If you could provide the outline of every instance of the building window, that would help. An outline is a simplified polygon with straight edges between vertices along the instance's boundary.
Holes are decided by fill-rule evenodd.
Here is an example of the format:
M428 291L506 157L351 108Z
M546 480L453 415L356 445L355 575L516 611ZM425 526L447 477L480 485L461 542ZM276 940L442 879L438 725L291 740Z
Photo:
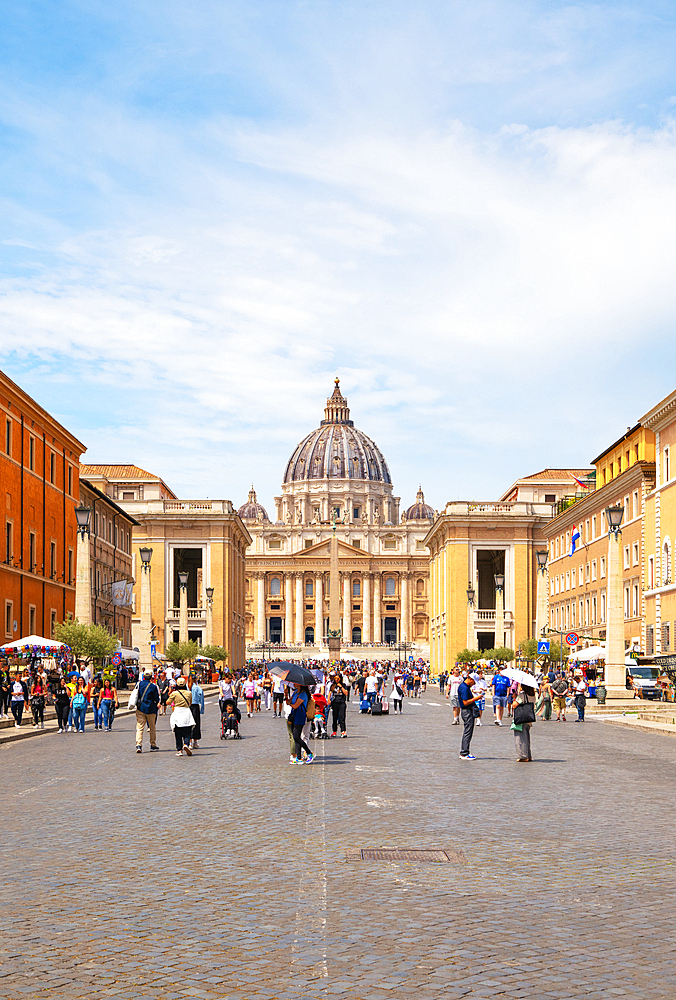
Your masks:
M606 594L602 592L601 597L601 622L604 623L606 619Z
M550 560L553 560L555 557L555 545L554 541L551 541L550 546L551 550L550 555Z
M281 550L281 539L270 539L268 543L269 550Z
M8 456L11 456L12 432L12 423L11 419L6 419L5 451Z
M30 604L29 609L29 634L34 635L36 634L36 607Z
M592 539L596 539L597 529L597 521L596 516L592 516Z
M29 534L29 569L31 572L35 572L36 566L36 537L35 533L31 531ZM31 629L31 634L35 634L32 631Z
M396 595L396 583L395 578L391 577L387 577L385 584L385 596L391 597Z
M361 511L360 507L356 506L354 507L353 508L353 519L358 520L360 517Z
M585 578L587 583L590 582L590 564L586 562L585 571Z
M555 541L556 555L557 558L559 555L559 538L557 537Z
M314 543L312 539L305 539L304 546L307 549L311 547Z
M54 452L50 452L50 464L49 479L52 486L55 482L55 457L56 457Z
M668 652L670 649L670 624L665 622L662 626L662 652Z
M281 582L279 578L273 577L270 582L270 596L280 596L281 592Z
M50 613L50 638L53 638L57 621L57 613L55 609L52 609Z
M5 601L5 634L6 638L12 638L13 634L13 603L10 601Z
M605 579L606 573L606 557L603 555L600 559L600 577Z
M623 551L623 561L624 559L623 568L628 569L630 565L630 549L629 545L625 545Z
M590 625L590 601L587 597L585 604L585 625Z
M646 655L650 656L654 655L654 626L646 626Z
M597 620L597 600L596 596L592 596L592 624L596 624Z
M397 546L397 542L394 540L384 540L384 550L396 550Z
M629 495L625 496L623 505L624 507L624 520L625 524L631 519L630 512L630 499Z
M637 489L633 494L633 517L635 518L639 516L639 495Z
M35 451L35 438L29 434L28 461L28 466L29 470L34 471Z
M5 562L9 565L13 562L13 526L12 522L8 521L6 523L6 533L5 556Z
M352 544L356 549L360 549L361 547L361 541L358 539L353 539Z
M588 543L590 540L590 522L588 518L585 523L585 541Z
M336 520L339 520L341 516L341 507L339 506L333 506L332 508L332 512L333 518L334 516Z
M630 586L625 584L624 591L624 616L627 620L630 616L631 609L630 600Z
M636 582L633 586L633 596L632 617L639 617L639 587Z
M56 567L57 557L56 546L56 542L52 541L50 544L50 578L55 580L56 576Z
M73 471L72 466L68 465L68 495L73 496Z
M633 565L636 566L639 564L639 543L635 542L633 546Z
M594 581L596 580L597 570L597 564L596 559L593 559L591 565L591 580Z
M424 585L424 580L418 579L416 583L416 597L424 597L425 586Z
M575 602L571 602L571 626L574 627L575 625L575 611L576 607Z
M670 451L669 447L665 447L663 452L664 458L664 481L668 482L670 478Z
M125 501L134 501L135 497L135 496L134 492L123 492L122 496L122 500Z
M650 555L648 562L648 589L654 589L654 557Z
M545 494L544 497L544 502L547 503L552 503L556 502L556 495L554 494Z
M584 565L580 564L578 572L579 580L578 578L579 586L582 586L584 583Z
M352 593L355 598L361 596L361 580L354 580L353 583Z
M69 548L68 553L68 583L71 584L73 583L73 550Z
M305 597L314 597L314 584L312 580L306 580L305 587Z

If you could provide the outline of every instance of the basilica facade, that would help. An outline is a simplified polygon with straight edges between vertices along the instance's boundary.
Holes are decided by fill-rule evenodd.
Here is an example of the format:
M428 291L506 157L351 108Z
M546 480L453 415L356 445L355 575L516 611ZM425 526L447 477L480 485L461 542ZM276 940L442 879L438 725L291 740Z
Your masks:
M429 555L424 539L436 517L420 489L415 504L400 512L400 498L395 496L388 465L376 444L354 425L338 379L327 402L322 422L295 449L286 466L280 495L274 499L274 516L271 520L252 487L247 501L238 512L253 540L246 552L246 638L252 648L263 642L284 643L308 647L319 647L327 637L330 599L329 552L331 535L338 537L342 645L411 642L420 656L429 650Z

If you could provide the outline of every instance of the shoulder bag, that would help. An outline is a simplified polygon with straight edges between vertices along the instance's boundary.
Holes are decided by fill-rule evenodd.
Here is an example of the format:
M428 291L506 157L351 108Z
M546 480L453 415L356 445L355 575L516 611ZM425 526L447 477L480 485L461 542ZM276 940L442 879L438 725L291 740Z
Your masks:
M128 708L130 711L136 709L138 703L139 689L138 683L133 690L129 698L128 703Z
M534 703L527 701L522 704L516 704L514 707L513 714L514 724L521 725L536 722Z

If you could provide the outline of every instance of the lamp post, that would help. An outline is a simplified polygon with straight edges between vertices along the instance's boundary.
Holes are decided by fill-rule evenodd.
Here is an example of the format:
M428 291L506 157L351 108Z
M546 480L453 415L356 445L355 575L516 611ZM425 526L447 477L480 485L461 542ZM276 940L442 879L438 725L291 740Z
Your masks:
M77 536L76 557L77 561L76 578L75 609L75 617L81 624L91 624L92 620L91 611L91 588L90 569L91 565L90 552L90 525L92 509L82 504L74 509L77 523Z
M466 645L468 649L473 649L475 645L474 612L475 591L470 580L468 581L467 596L467 638Z
M618 505L606 508L605 512L608 525L608 567L607 600L606 662L604 681L607 693L606 697L612 699L623 699L627 697L626 681L624 629L624 620L622 598L622 577L620 556L621 538L621 527L624 511L623 507Z
M138 550L141 561L140 602L139 627L140 635L136 637L139 651L139 670L141 671L147 667L152 668L153 664L151 646L153 628L151 600L150 565L153 550L145 545Z
M213 601L214 587L206 587L207 607L206 643L206 645L213 645Z
M542 633L543 628L548 624L548 616L547 609L548 605L547 582L547 571L548 549L535 551L537 563L536 582L536 605L535 638L539 639Z
M494 576L496 596L495 640L496 648L504 647L504 573L499 573Z
M188 599L187 595L188 571L182 571L178 573L179 587L179 642L188 642Z

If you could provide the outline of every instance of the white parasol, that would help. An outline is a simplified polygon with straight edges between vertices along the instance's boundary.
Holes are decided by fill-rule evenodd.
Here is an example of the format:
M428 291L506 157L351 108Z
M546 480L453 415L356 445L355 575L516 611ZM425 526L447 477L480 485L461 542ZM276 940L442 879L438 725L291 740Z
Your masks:
M513 667L505 667L499 672L503 675L507 677L511 680L533 688L537 690L539 685L535 676L519 668Z

